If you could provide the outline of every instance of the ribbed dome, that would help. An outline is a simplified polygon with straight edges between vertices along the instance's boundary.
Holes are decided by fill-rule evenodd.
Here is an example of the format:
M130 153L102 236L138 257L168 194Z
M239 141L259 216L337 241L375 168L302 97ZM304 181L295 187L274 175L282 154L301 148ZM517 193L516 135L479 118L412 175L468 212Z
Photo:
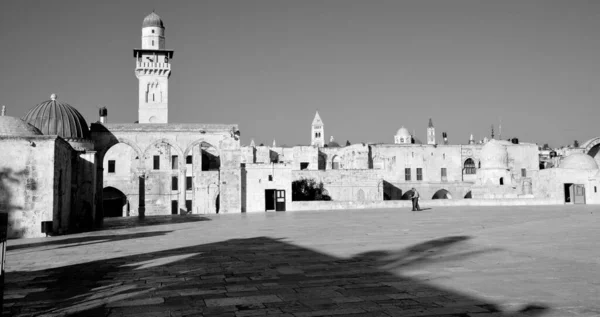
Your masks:
M581 153L573 153L565 158L559 165L560 168L570 169L585 170L594 170L599 168L594 158L587 154Z
M163 22L159 16L154 12L153 12L144 18L142 28L148 27L157 27L164 28Z
M57 135L65 139L89 139L89 129L87 123L81 114L73 107L65 103L58 102L54 93L49 100L45 101L29 111L23 118L23 120L40 130L45 135Z
M38 129L19 118L8 116L0 116L0 136L33 136L42 134Z
M411 137L410 133L409 132L406 128L402 127L401 128L397 130L396 136L407 138L405 137Z

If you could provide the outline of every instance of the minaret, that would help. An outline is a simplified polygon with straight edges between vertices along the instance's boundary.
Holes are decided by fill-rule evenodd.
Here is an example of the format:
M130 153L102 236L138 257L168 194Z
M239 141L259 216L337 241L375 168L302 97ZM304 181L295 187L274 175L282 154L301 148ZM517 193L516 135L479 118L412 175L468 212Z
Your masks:
M314 118L312 123L311 136L311 145L314 146L320 147L324 147L325 143L324 140L324 125L318 112L319 111L317 111Z
M432 120L430 117L427 131L427 144L434 145L436 144L435 133L435 129L432 122Z
M136 76L139 81L139 112L138 119L139 123L168 123L168 80L171 74L171 67L170 60L173 56L173 50L165 50L165 28L161 19L156 13L153 12L143 19L142 32L142 49L134 49L134 56L136 59Z

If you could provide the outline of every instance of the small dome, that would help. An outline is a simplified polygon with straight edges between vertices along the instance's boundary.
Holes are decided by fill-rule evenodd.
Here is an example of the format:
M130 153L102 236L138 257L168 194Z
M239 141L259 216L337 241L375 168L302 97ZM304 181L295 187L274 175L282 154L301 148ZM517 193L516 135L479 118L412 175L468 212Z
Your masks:
M504 141L500 141L492 139L483 146L480 155L481 164L481 168L486 169L508 169L508 153L506 147L511 142Z
M157 27L164 28L163 22L159 16L154 12L153 12L144 18L142 28L149 27Z
M28 136L43 135L38 129L19 118L8 116L0 116L0 136Z
M65 139L89 139L89 129L87 123L81 114L73 107L65 103L58 102L55 94L52 94L51 99L41 103L29 111L23 118L23 120L38 129L45 135L57 135Z
M594 158L587 154L581 153L573 153L565 158L559 165L560 168L568 169L587 170L594 170L599 168Z
M407 129L403 127L401 127L401 128L397 130L396 136L407 138L405 137L411 137L411 135Z

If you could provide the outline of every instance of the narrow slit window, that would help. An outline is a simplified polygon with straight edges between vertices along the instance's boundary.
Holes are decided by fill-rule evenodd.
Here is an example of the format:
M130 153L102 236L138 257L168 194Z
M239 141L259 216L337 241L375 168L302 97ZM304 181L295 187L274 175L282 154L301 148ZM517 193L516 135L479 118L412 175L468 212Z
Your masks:
M178 169L178 156L176 155L172 155L171 160L172 169L174 170Z
M108 163L108 173L115 173L115 160L109 160Z
M174 176L172 178L172 187L171 185L172 190L178 190L178 177Z
M193 188L193 178L191 176L187 176L189 177L186 177L186 190L192 190Z
M155 170L159 170L160 168L160 157L158 155L154 155L156 156L153 156L153 169Z

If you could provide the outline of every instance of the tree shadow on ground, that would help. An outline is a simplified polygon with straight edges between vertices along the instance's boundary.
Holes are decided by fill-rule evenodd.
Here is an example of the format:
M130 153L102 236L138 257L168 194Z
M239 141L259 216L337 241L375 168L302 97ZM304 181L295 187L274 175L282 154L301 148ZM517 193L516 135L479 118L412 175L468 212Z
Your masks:
M380 269L393 270L401 268L405 269L413 267L418 267L429 264L444 262L456 261L481 254L500 251L502 250L498 248L475 249L471 246L465 243L472 238L468 236L451 236L427 241L398 251L378 252L370 252L362 255L379 264Z
M268 314L282 316L325 316L342 314L349 316L478 316L530 316L542 314L548 308L540 305L529 305L520 312L503 312L497 304L449 290L440 288L410 277L392 273L380 267L391 263L396 267L425 264L437 260L434 255L442 255L453 245L467 241L470 237L458 236L428 241L396 252L379 251L360 254L350 258L338 258L276 239L265 237L226 240L221 242L115 258L45 270L13 272L7 273L4 314L14 316L38 315L45 316L237 316ZM473 253L461 252L451 258L472 257Z
M95 230L108 230L128 228L136 227L149 226L186 223L205 221L210 221L211 219L207 217L195 214L191 214L189 215L169 215L147 216L140 218L136 216L134 217L105 218L101 229Z
M83 244L89 244L110 242L114 242L123 240L161 236L173 231L154 231L150 232L144 232L128 234L96 235L83 236L72 238L64 238L64 236L52 237L46 238L39 242L16 244L10 244L16 240L11 240L6 247L7 251L13 251L23 249L45 247L60 246L52 249L59 249L67 247L71 247Z

